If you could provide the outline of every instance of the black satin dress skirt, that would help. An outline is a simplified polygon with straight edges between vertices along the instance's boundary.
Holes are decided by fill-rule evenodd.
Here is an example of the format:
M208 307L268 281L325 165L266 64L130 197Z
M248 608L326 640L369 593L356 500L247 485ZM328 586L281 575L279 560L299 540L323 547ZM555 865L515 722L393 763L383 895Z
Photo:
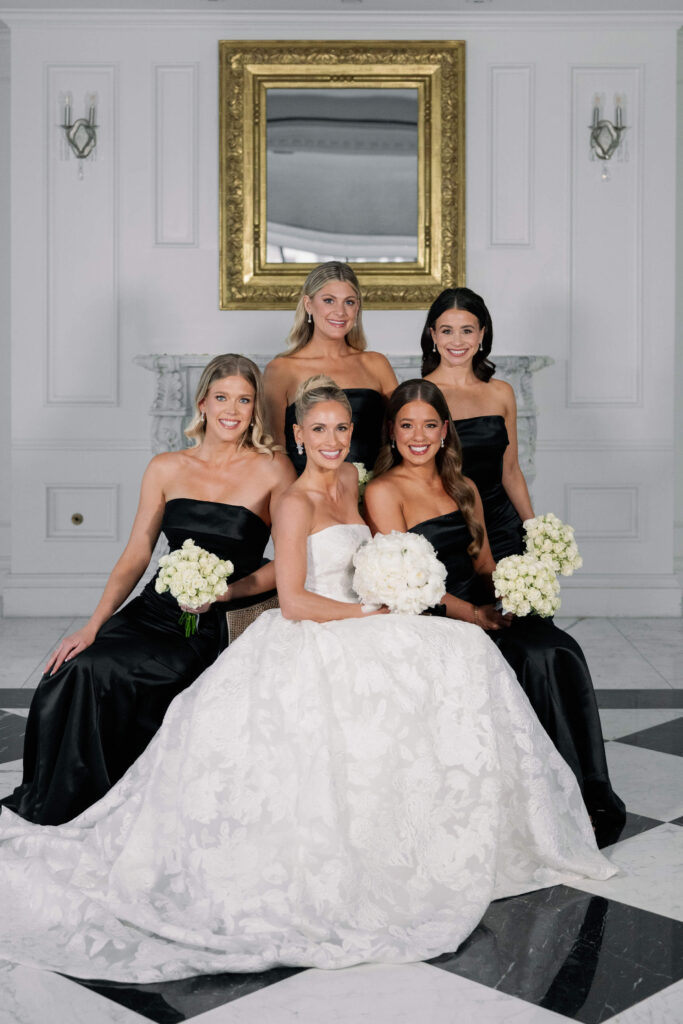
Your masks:
M217 604L200 616L199 631L187 639L179 623L179 605L169 594L157 595L152 580L140 594L102 625L93 644L39 683L30 708L25 738L23 782L1 803L28 820L41 824L63 824L100 799L139 757L160 726L170 703L215 660L228 643L224 603ZM191 536L200 546L234 562L234 580L259 568L270 531L258 516L243 507L175 498L167 503L162 527L172 551Z
M363 463L367 471L372 471L379 452L385 407L385 400L382 394L372 389L360 388L343 389L349 401L352 411L352 421L354 425L349 454L346 461ZM294 441L293 426L296 420L294 403L285 408L285 430L286 452L293 464L298 476L302 473L306 463L305 453L299 455Z
M625 806L613 790L610 782L596 697L586 660L576 640L548 619L532 615L514 619L511 626L487 633L513 669L533 708L557 749L577 778L600 845L607 845L617 839L625 823ZM456 511L418 524L410 531L422 534L431 542L448 572L446 584L447 593L479 605L492 602L483 588L483 581L474 573L467 549L471 539L461 512Z

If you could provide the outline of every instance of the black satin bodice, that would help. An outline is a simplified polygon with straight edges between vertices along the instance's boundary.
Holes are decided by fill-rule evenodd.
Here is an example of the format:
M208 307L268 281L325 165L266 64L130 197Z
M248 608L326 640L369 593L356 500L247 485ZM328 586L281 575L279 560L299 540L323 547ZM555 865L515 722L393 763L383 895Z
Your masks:
M168 541L170 550L178 549L186 539L191 538L201 547L233 563L235 571L231 578L237 580L256 570L262 564L262 557L270 535L270 529L257 514L242 506L194 499L176 498L166 503L161 529Z
M493 557L497 561L510 554L521 554L524 550L524 533L521 519L511 502L502 484L503 460L509 440L503 415L486 415L455 420L454 424L462 445L464 475L473 480L479 490L483 504L485 523Z
M425 537L434 547L438 558L447 569L446 589L447 593L467 601L479 603L478 599L484 600L485 596L482 592L481 578L475 573L471 557L466 551L472 539L460 509L422 522L410 528L409 532L418 533Z
M376 390L365 388L348 388L343 391L350 402L354 427L347 461L363 463L369 472L373 469L380 447L382 425L384 416L385 402L384 396ZM292 428L296 421L294 404L290 404L285 410L285 428L286 450L299 476L306 465L306 454L298 455Z

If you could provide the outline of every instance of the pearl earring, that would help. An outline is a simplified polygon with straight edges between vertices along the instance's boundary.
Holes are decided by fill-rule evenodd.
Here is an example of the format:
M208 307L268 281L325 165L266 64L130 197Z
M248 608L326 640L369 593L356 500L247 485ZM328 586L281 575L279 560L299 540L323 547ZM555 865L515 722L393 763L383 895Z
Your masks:
M433 353L436 353L437 351L437 347L435 342L433 342Z
M298 455L301 456L304 454L304 448L301 442L297 442L296 447Z
M442 437L440 442L440 446L442 450L445 446L445 441L443 437Z
M391 440L391 448L394 449L395 449L396 446L394 437Z
M201 422L204 423L206 422L206 416L205 412L202 412L201 415Z
M312 316L310 312L309 311L307 320L308 324L311 324L312 322Z

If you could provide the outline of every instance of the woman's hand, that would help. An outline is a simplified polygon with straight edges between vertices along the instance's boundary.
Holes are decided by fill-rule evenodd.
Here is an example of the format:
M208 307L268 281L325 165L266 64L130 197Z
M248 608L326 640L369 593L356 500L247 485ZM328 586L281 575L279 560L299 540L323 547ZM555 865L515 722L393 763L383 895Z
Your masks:
M485 630L496 630L510 626L513 619L512 614L503 614L492 604L488 604L481 606L474 606L474 617L473 622Z
M210 601L205 603L198 607L193 607L181 604L179 604L180 609L185 613L194 614L202 614L209 610L214 602Z
M72 660L77 654L91 645L96 637L97 629L87 624L69 636L62 639L59 645L52 654L45 668L45 674L54 674L64 662Z
M390 610L387 606L383 605L378 608L369 609L361 604L359 606L361 610L361 618L367 618L378 615L390 614Z

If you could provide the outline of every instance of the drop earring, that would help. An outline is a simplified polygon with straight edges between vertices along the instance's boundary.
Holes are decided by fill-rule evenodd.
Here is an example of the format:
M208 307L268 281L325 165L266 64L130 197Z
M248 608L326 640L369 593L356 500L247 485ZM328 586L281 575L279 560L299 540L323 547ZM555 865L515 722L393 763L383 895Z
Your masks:
M437 351L437 347L435 342L433 342L433 353L436 353Z
M206 422L206 416L205 412L202 412L201 415L201 422L204 423Z
M301 456L304 454L304 448L301 442L297 442L296 447L298 455Z
M445 441L443 437L442 436L440 443L440 447L442 450L445 446Z
M307 319L307 323L310 324L312 323L312 316L310 312L309 311Z
M394 449L395 449L396 445L395 440L392 436L391 443L391 448Z

